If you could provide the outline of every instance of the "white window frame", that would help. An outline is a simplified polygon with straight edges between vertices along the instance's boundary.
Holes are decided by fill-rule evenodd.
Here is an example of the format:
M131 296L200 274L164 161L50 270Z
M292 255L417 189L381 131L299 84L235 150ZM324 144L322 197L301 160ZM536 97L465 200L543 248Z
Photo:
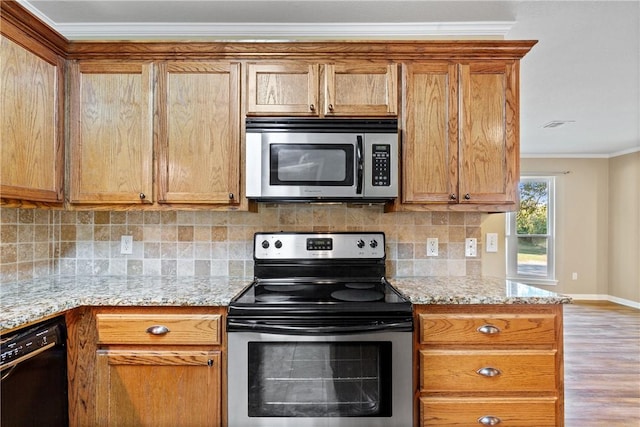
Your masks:
M516 220L517 212L509 212L506 217L506 251L507 277L508 279L535 285L557 285L555 273L555 237L556 233L555 208L555 176L545 176L533 175L531 176L521 176L521 182L534 181L546 181L548 186L547 221L547 234L533 235L518 235L517 232ZM530 275L518 273L518 236L547 237L547 272L546 276L536 275Z

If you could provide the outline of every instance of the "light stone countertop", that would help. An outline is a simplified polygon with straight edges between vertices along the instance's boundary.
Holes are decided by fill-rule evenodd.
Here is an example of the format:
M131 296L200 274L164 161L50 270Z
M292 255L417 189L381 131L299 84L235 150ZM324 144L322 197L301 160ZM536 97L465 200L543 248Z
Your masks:
M248 278L210 277L126 276L54 276L0 285L0 332L26 325L80 306L227 306L232 298L252 281ZM568 297L504 279L481 277L409 277L388 279L392 284L414 304L563 304L572 301Z

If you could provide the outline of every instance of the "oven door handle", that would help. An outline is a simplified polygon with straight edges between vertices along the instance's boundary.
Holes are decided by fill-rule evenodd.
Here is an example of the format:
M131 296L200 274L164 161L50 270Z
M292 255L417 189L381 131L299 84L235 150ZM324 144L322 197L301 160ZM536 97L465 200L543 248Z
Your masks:
M381 322L377 321L369 324L349 325L313 326L306 325L302 326L275 324L267 324L259 322L239 322L228 320L228 332L248 332L271 333L288 335L329 334L345 334L362 333L393 330L394 331L404 331L409 332L413 330L413 324L411 320L395 322Z

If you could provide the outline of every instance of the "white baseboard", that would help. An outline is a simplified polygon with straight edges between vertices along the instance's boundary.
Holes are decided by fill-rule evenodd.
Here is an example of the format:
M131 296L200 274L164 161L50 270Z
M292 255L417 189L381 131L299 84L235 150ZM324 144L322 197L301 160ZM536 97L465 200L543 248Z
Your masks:
M577 301L583 300L584 301L609 301L618 304L638 309L640 309L640 302L635 301L616 297L608 295L596 294L568 294L571 298Z

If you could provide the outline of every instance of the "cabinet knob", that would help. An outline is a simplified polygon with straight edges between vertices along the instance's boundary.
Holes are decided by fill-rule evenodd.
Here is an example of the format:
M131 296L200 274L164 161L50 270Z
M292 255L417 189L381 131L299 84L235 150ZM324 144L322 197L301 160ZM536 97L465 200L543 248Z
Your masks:
M146 332L153 335L164 335L171 331L166 326L162 325L153 325L146 329Z
M234 197L234 193L229 193L229 199L232 200L233 200L235 196Z
M500 418L493 416L487 416L480 417L477 421L479 424L487 426L494 426L500 424L501 420Z
M315 106L314 104L310 104L309 108L311 112L312 111L315 111Z
M470 194L468 192L466 195L465 193L464 199L466 200L470 200L471 198Z
M500 375L501 371L495 368L491 367L484 367L476 371L476 373L482 376L489 377L495 377Z
M143 200L146 198L146 195L143 193L139 193L139 197L142 201Z
M456 200L457 198L456 194L453 194L453 192L450 196L450 200Z
M213 366L214 363L212 359L210 359L207 361L207 365L210 367Z
M490 335L497 334L501 332L501 330L497 327L493 325L489 324L485 324L477 329L477 331L483 334Z
M329 104L328 107L329 111L333 111L334 109L334 108L333 104Z

